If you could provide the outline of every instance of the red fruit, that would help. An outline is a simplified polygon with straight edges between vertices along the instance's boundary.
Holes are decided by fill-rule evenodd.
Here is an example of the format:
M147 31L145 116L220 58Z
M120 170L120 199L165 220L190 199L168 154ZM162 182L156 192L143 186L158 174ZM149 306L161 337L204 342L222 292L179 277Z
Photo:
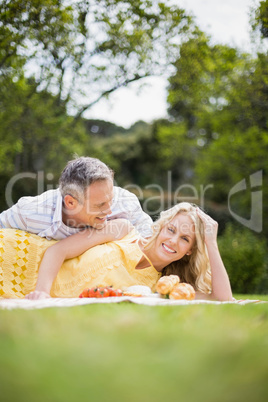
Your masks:
M88 293L89 289L87 287L86 290L85 288L79 296L81 298L83 298L88 297Z
M110 293L108 287L99 287L98 289L97 287L96 296L94 297L100 298L105 297L109 297Z
M118 289L115 291L117 292L116 296L123 296L123 294L122 290Z
M123 292L119 289L112 289L112 292L110 289L110 295L113 296L122 296L123 294Z
M123 294L123 292L119 289L114 289L110 286L105 286L107 287L102 287L88 288L84 289L80 295L78 296L81 298L85 297L94 298L110 297L117 296L122 296Z
M107 288L109 289L109 296L111 297L116 296L116 290L111 287Z

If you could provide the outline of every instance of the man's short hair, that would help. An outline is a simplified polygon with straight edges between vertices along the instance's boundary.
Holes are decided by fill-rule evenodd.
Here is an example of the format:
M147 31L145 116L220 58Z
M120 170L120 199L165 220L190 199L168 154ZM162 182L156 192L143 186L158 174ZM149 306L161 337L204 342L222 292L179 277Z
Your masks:
M95 182L105 180L113 180L114 174L112 170L104 163L98 159L89 157L80 157L73 160L69 161L64 169L61 174L59 181L59 187L61 194L63 198L67 195L71 195L79 201L83 202L82 201L84 194L89 185Z

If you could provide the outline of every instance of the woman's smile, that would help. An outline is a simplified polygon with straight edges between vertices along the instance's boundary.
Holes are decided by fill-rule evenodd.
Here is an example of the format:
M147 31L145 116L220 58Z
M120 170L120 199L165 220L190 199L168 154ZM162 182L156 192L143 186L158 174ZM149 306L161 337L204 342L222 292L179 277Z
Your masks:
M176 251L170 247L168 246L164 243L162 243L162 246L165 251L170 254L170 253L172 254L176 253Z

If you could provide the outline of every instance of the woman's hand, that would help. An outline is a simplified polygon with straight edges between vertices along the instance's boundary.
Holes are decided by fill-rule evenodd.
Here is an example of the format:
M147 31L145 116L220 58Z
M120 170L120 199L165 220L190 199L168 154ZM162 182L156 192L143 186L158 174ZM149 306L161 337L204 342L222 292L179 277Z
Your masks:
M36 291L30 292L27 296L26 294L25 299L34 300L50 298L52 297L47 293L43 291L39 291L35 290Z
M213 300L217 300L221 301L232 300L232 292L228 276L222 260L220 254L217 243L218 223L215 221L208 215L198 208L197 209L197 213L199 217L202 221L204 226L204 232L205 242L209 259L211 269L212 283L212 292L206 298ZM200 298L200 295L196 295L196 298ZM201 298L204 298L202 295Z
M219 224L208 215L203 212L200 208L197 208L197 213L204 225L204 231L205 241L206 245L213 241L217 242L218 225Z

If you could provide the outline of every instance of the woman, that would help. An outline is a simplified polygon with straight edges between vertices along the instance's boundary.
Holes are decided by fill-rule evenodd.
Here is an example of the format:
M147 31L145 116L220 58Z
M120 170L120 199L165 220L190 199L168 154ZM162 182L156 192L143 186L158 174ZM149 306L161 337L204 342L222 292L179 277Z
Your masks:
M0 278L0 297L25 297L31 299L50 297L78 297L82 290L87 287L112 285L116 288L123 288L133 285L147 285L154 291L156 283L161 275L178 274L182 280L191 284L196 289L196 298L223 300L232 300L232 294L229 280L217 247L217 223L207 215L195 206L184 202L177 205L161 214L160 219L153 224L153 236L148 239L142 239L124 220L110 221L102 231L97 231L97 236L89 237L86 230L58 242L50 241L28 233L10 229L0 230L0 238L3 242L0 246L0 265L2 269L2 279ZM109 242L113 237L122 238L122 239ZM91 247L104 241L108 243Z

